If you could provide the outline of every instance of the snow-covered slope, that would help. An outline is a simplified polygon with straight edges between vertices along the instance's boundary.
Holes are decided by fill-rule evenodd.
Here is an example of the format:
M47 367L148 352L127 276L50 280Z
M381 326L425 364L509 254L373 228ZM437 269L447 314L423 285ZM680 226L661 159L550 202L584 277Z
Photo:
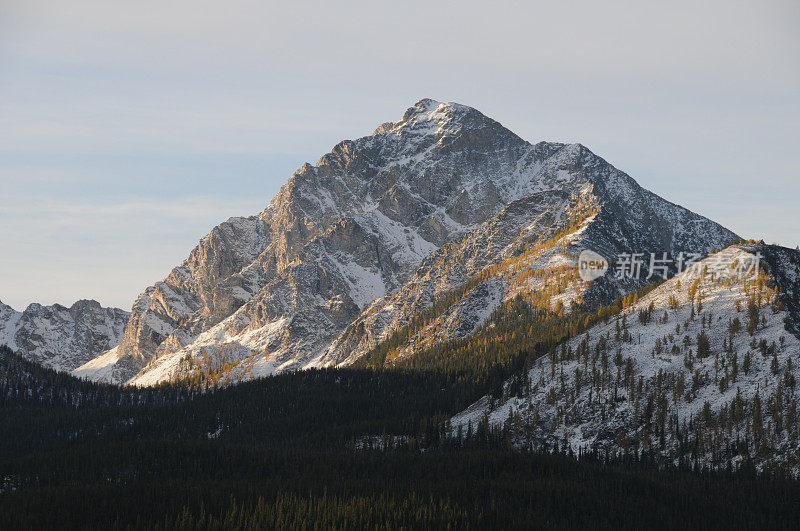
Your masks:
M107 349L119 343L122 337L123 331L130 314L117 308L102 308L98 302L91 300L82 300L76 302L69 308L56 304L49 307L31 303L22 313L0 302L0 343L8 346L30 360L60 371L70 371L90 360Z
M575 452L596 447L614 452L651 451L671 461L717 466L737 465L748 455L761 467L778 464L800 472L800 419L797 415L798 380L800 376L800 340L793 332L798 324L795 310L800 299L800 252L772 246L737 244L707 258L696 268L672 277L615 318L591 328L586 334L572 339L538 361L525 377L508 382L503 398L498 401L486 397L452 420L455 427L475 426L485 418L489 423L508 426L520 444L571 446ZM765 270L760 277L740 266L757 263Z
M144 291L135 304L124 338L116 350L76 374L147 385L205 370L223 369L228 381L309 366L345 364L363 354L411 315L429 306L437 295L459 286L483 270L511 258L569 225L577 204L592 205L596 213L580 234L585 245L610 257L622 250L707 252L737 239L729 230L641 189L635 181L580 145L542 142L532 145L474 109L458 104L422 100L406 111L401 121L382 125L371 136L340 142L314 166L307 164L298 170L259 216L231 219L214 229L167 278ZM469 325L455 325L465 334L497 305L498 292L483 288L471 298ZM113 357L116 368L97 372L98 365L105 368ZM616 285L604 294L612 297Z

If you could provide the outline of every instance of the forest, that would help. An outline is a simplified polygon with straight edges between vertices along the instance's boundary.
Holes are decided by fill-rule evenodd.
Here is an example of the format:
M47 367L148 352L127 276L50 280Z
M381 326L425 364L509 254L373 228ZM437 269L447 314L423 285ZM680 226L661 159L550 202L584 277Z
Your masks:
M2 529L74 528L78 529L387 528L675 527L786 527L800 518L800 483L778 475L759 475L746 467L736 472L664 468L646 454L609 456L592 453L576 456L550 447L520 450L511 444L507 433L482 422L459 436L448 427L447 418L489 391L501 376L477 378L467 370L380 368L304 371L206 391L174 385L143 389L94 384L36 366L3 347L0 351L0 523Z

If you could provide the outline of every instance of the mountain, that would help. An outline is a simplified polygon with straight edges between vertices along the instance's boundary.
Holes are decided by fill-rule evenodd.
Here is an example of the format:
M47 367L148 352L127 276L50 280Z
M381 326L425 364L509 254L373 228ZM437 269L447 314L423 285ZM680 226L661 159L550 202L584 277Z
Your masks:
M95 300L80 300L68 308L58 304L47 306L34 303L29 305L22 313L0 302L0 344L8 346L27 359L59 371L70 371L89 361L106 350L119 343L130 314L118 308L104 308Z
M230 219L212 230L168 277L145 290L136 301L120 344L74 371L76 375L99 380L146 385L201 374L223 383L307 367L347 365L368 354L426 309L438 307L435 326L422 327L395 355L402 358L434 343L473 334L505 300L555 283L559 289L548 289L548 299L568 312L574 303L598 307L643 286L644 279L606 277L585 283L574 273L578 252L589 248L612 260L622 252L706 254L739 239L725 228L643 189L634 180L579 144L529 143L471 107L425 99L408 109L400 121L379 126L371 136L340 142L314 165L306 164L296 171L264 211L255 216ZM449 295L452 305L434 304Z
M483 421L510 429L517 444L538 446L543 440L550 446L582 451L653 453L674 464L697 465L724 468L752 460L759 469L780 468L796 474L800 469L800 419L798 415L797 383L800 378L800 315L800 252L775 246L738 244L707 257L695 268L674 276L622 311L557 347L534 363L532 369L508 381L501 396L485 397L453 419L455 429L467 430ZM749 271L739 267L747 263Z

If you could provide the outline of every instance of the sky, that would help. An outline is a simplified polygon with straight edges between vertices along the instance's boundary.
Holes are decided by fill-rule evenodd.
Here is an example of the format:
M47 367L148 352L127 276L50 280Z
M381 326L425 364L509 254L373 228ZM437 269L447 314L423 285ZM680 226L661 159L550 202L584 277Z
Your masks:
M259 213L302 162L315 162L340 140L370 134L380 123L399 120L406 108L425 97L471 105L526 139L582 143L652 191L723 224L741 236L796 247L800 242L800 3L795 0L632 2L563 1L553 2L361 2L169 1L1 0L0 5L0 300L22 311L30 302L70 304L85 297L128 310L142 289L167 275L212 227L231 216Z

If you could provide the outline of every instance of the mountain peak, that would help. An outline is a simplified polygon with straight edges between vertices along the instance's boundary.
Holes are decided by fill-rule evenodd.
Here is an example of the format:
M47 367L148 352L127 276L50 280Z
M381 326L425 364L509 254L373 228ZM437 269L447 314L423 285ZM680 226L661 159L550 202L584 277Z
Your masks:
M43 305L39 303L31 303L21 313L0 302L0 345L5 344L27 359L57 370L73 370L121 341L125 326L129 317L129 313L117 308L101 306L99 302L89 299L75 301L70 308L57 303L50 305Z
M405 111L400 121L383 124L370 136L340 142L313 166L306 164L291 177L259 218L234 218L215 228L167 278L146 289L136 302L122 342L110 356L120 368L112 377L143 386L200 370L186 360L202 359L202 352L228 353L237 364L230 378L251 377L300 368L324 355L332 364L363 353L415 312L429 306L438 293L454 289L497 262L559 232L565 223L596 203L604 206L579 237L596 251L612 257L624 249L686 250L698 242L717 248L735 236L721 227L642 191L632 180L577 144L531 144L470 106L424 98ZM475 307L487 310L469 320L478 327L505 298L493 286L482 286ZM565 264L575 258L566 255L553 258Z
M414 106L417 107L423 107L429 109L434 109L443 103L437 100L430 98L423 98L417 102ZM453 103L443 102L446 104L451 104Z
M428 98L423 98L406 110L400 121L396 122L388 122L381 125L374 131L373 136L388 133L400 134L407 133L415 135L431 135L442 136L459 131L463 128L478 129L489 126L504 130L500 124L487 117L472 107L452 102L442 102Z

